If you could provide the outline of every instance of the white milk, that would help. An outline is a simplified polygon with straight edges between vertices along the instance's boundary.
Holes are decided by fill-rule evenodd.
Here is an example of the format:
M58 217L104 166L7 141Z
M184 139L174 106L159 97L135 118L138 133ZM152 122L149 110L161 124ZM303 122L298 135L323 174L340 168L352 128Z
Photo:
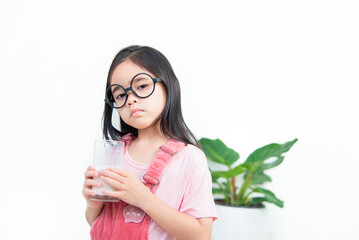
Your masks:
M102 184L101 187L95 187L94 185L92 189L97 192L97 195L103 195L100 191L104 190L107 191L111 191L115 190L115 189L111 187L105 183L104 183L100 177L95 178L93 179L101 183ZM94 166L95 170L98 171L102 170L103 169L109 168L111 166Z

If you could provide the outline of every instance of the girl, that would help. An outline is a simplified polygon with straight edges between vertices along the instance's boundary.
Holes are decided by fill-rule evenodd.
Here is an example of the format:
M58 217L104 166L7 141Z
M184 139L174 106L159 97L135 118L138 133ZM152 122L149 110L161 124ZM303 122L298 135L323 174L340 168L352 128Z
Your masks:
M164 240L175 239L210 239L213 220L217 219L211 188L211 179L204 153L200 149L200 145L183 120L180 102L180 90L179 83L170 64L164 55L153 48L141 46L130 46L118 52L111 65L107 78L105 106L103 120L103 134L105 139L120 140L125 141L125 151L122 169L114 167L97 172L91 165L85 172L85 182L83 188L83 195L87 202L86 218L91 228L91 239L129 239L133 240L142 239ZM115 191L103 191L104 195L121 199L114 203L93 201L89 198L97 193L92 190L92 186L101 186L101 183L92 178L100 176L105 183L113 187ZM112 111L118 111L120 118L120 125L116 129L111 123Z

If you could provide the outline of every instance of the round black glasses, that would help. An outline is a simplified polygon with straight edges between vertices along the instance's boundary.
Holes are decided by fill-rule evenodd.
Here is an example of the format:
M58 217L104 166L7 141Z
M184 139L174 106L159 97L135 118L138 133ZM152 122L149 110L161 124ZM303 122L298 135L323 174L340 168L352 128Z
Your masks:
M134 76L132 80L129 88L125 88L118 84L113 84L109 86L106 92L106 97L105 102L112 107L116 109L122 108L126 103L128 98L128 91L132 91L134 95L140 98L146 98L152 95L155 89L155 84L163 80L151 77L148 73L139 73Z

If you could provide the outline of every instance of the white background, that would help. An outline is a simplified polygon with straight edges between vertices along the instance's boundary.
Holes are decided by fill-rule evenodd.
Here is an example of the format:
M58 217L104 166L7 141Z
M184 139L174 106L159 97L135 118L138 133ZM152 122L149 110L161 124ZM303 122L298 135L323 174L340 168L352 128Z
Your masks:
M1 112L0 133L0 239L89 239L89 227L84 219L85 202L81 194L84 170L91 162L94 138L101 138L101 122L105 83L108 69L113 58L120 49L131 44L149 45L158 49L169 59L181 83L183 112L187 123L197 137L219 138L240 153L242 161L256 148L272 142L282 143L295 138L300 139L288 154L282 165L268 172L274 181L266 186L286 202L283 210L269 204L273 227L272 239L279 240L326 239L359 239L358 174L358 146L359 12L358 1L335 0L267 1L87 1L1 1L0 3L0 108Z

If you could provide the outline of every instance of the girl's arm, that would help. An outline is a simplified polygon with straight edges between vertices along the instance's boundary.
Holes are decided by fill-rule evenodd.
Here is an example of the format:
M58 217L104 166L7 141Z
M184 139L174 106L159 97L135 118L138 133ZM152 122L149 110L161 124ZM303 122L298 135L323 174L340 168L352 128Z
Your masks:
M94 180L93 178L95 177L99 177L98 173L95 171L94 167L90 166L89 166L85 172L85 181L83 185L83 188L82 193L84 197L87 202L87 207L85 212L85 216L87 221L90 226L92 226L95 220L96 220L100 213L103 207L103 202L90 200L90 197L95 195L98 194L94 191L92 189L93 186L97 186L97 187L101 186L101 183Z
M150 192L149 193L147 199L140 207L142 209L158 224L164 229L168 232L174 236L179 239L185 239L208 240L211 238L212 224L212 218L203 218L197 219L192 216L182 213L170 207L161 200L156 196Z
M119 168L112 167L108 170L102 170L101 174L103 181L114 187L118 191L103 191L104 194L109 196L116 197L130 204L138 207L145 211L152 219L166 231L178 239L189 240L193 239L198 240L209 240L211 235L212 225L212 218L205 218L197 219L194 217L178 211L170 207L151 192L149 188L139 181L137 177Z
M102 207L98 208L99 207L95 208L97 207L94 208L90 206L87 206L85 213L85 216L87 221L90 226L92 226L95 221L99 215L102 209Z

